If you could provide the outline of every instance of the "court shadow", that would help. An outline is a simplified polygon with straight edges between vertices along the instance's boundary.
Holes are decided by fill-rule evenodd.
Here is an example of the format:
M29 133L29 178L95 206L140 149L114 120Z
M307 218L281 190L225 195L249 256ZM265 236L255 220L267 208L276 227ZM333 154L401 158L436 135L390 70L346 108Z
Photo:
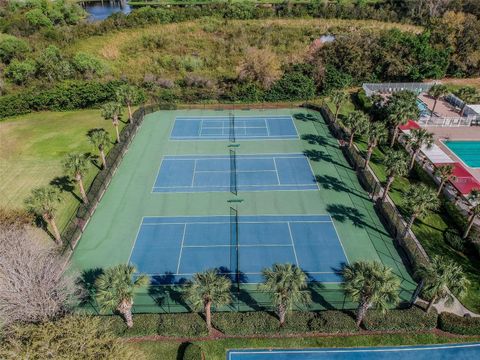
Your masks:
M359 212L359 210L353 207L343 205L335 204L330 204L326 206L326 211L330 214L332 218L342 223L348 220L350 221L357 227L363 228L368 225L365 223L363 214Z
M188 342L185 342L181 343L178 349L177 353L176 360L183 360L185 357L185 352L188 346L189 346L193 343Z
M94 268L83 271L76 283L83 289L83 295L80 300L81 305L90 304L95 304L95 282L99 276L101 276L105 271L101 268Z
M297 120L300 120L305 122L310 121L318 121L319 119L313 115L311 114L299 113L297 113L293 115L293 118Z
M50 181L50 185L51 185L57 188L62 192L66 192L70 193L73 197L81 203L83 202L81 198L74 192L75 186L73 181L67 176L59 176Z
M164 309L169 310L169 307L174 306L181 306L189 311L193 311L183 298L183 292L179 286L184 284L188 281L182 278L179 282L175 282L175 276L171 273L167 273L163 275L151 276L151 283L148 289L149 296L153 299L156 304Z
M328 302L322 294L325 290L325 286L320 282L315 281L308 275L309 277L312 281L313 282L309 288L311 297L313 303L318 304L319 304L324 308L327 310L336 310L335 306Z
M329 145L328 141L323 136L312 134L305 134L301 136L302 140L304 140L313 145L317 144L322 146L326 146Z
M349 169L351 168L334 160L331 155L327 153L320 150L311 149L303 151L305 152L302 153L311 160L316 162L323 161L331 163L337 166Z
M345 183L336 177L331 176L327 175L315 175L315 181L323 188L327 190L332 190L338 192L343 192L351 194L365 200L370 200L370 199L357 193L353 191L349 187L345 185Z

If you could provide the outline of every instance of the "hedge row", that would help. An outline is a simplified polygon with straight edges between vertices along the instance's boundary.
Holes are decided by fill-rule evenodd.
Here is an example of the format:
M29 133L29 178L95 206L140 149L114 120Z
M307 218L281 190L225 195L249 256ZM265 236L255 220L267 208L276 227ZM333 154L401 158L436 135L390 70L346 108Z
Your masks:
M266 335L282 333L286 334L311 332L322 333L353 333L360 330L355 323L354 313L328 310L317 312L294 312L287 315L285 326L280 328L278 318L271 312L236 312L214 313L212 317L212 323L215 328L227 335ZM179 314L134 314L134 326L129 330L120 316L104 317L115 334L119 336L135 336L158 335L176 337L200 337L208 334L204 319L197 313L181 313ZM364 323L367 330L387 331L392 330L409 331L430 330L436 327L437 321L437 315L435 311L427 314L417 307L405 310L391 310L385 314L375 311L369 311Z
M393 331L397 330L402 331L407 331L430 330L436 328L438 315L434 310L428 313L417 307L413 307L405 310L391 310L384 314L379 311L369 311L364 321L364 326L367 330L382 331Z
M92 81L87 82L81 81L72 81L59 84L50 89L36 89L20 93L8 95L0 97L0 119L11 116L25 114L33 111L52 110L60 111L92 107L110 100L115 96L115 90L124 82L120 81L110 81L105 83Z
M451 333L465 335L480 335L480 318L466 317L462 317L454 314L448 313L443 313L439 315L438 327L442 330Z
M121 316L113 316L105 317L105 321L108 321L111 329L116 335L128 337L133 336L161 335L166 336L197 337L209 335L208 333L205 322L199 314L193 313L181 313L177 314L138 314L134 315L134 326L128 330Z

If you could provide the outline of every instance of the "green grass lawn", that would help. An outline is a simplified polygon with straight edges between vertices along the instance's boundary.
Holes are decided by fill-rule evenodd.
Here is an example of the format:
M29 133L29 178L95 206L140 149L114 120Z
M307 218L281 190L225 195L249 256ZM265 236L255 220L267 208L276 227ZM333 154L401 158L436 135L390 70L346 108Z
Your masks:
M229 339L209 341L199 341L195 343L201 346L205 353L206 360L226 360L226 351L230 349L255 348L262 348L266 349L277 348L303 348L330 347L334 348L339 347L360 347L383 346L415 345L430 344L455 343L479 341L480 337L469 338L461 337L454 337L430 333L426 334L403 334L376 335L336 336L274 339L264 338L242 339ZM142 350L149 360L174 360L182 358L184 344L179 342L167 341L146 341L130 344L133 348Z
M64 176L62 161L65 155L70 152L90 152L96 156L96 149L90 144L86 135L87 131L93 128L104 128L110 132L112 139L114 139L114 130L111 122L103 119L100 114L100 110L82 110L80 111L54 112L39 112L8 119L0 122L0 162L1 166L0 177L0 206L7 208L23 208L25 199L33 188L48 184L57 177ZM66 190L62 196L62 201L58 209L58 225L62 228L74 212L78 204L77 196ZM93 164L85 178L86 187L91 183L98 170ZM73 193L78 194L76 187Z

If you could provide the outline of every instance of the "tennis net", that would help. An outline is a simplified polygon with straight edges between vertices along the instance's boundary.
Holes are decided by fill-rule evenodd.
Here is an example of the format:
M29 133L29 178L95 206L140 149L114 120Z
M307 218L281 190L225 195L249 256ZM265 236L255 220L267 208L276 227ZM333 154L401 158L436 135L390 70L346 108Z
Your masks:
M235 117L233 113L234 112L230 112L229 117L229 137L231 142L235 142L236 139L235 134Z
M239 276L239 247L238 216L238 211L232 207L230 207L230 272L233 276L233 280L237 285L238 287L240 279Z
M235 195L237 195L237 181L236 160L236 154L235 150L230 149L230 192Z

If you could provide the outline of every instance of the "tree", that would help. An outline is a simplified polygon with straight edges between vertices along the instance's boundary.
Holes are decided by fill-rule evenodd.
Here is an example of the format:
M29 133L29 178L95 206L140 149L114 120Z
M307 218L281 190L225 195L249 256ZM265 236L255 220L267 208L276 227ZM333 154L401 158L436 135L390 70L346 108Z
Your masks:
M424 281L424 286L421 293L429 299L429 303L427 309L428 313L431 309L433 304L443 299L446 300L447 305L453 303L454 299L454 296L460 297L464 295L468 287L470 282L465 276L460 266L439 256L436 256L431 259L431 262L425 265L421 265L415 274Z
M410 230L416 218L426 216L430 210L431 211L436 210L439 206L439 200L434 190L425 184L421 183L422 184L416 184L410 185L405 193L404 202L404 207L409 214L410 218L403 235L405 237Z
M129 115L128 119L130 123L132 120L132 113L133 115L132 108L133 104L137 102L140 96L139 91L136 87L126 84L119 87L116 92L117 101L122 104L127 106Z
M438 187L437 195L440 196L441 193L443 188L447 181L454 181L456 177L453 174L454 170L454 166L450 164L446 164L448 165L443 165L436 168L434 174L436 176L440 179L439 189Z
M116 138L118 144L120 142L119 129L119 122L121 114L121 104L117 102L108 102L102 106L102 116L103 116L105 120L111 120L116 132Z
M407 157L403 151L399 151L389 150L386 154L383 163L385 165L386 171L387 180L382 198L382 201L385 201L388 193L393 182L397 176L404 176L408 173L408 168Z
M333 90L331 96L331 100L335 107L334 121L335 123L338 119L338 114L341 107L344 103L348 101L349 97L349 95L345 92L341 90Z
M462 117L466 106L469 104L475 103L480 100L480 94L475 87L469 86L459 88L456 92L455 90L455 95L459 97L464 103L461 110Z
M41 217L49 225L53 232L54 238L58 245L61 243L61 237L55 221L55 215L58 203L62 200L58 189L52 186L44 186L32 190L31 195L25 199L25 203L29 212Z
M267 49L249 48L246 52L244 57L237 68L238 78L243 81L248 81L257 83L264 89L268 89L277 80L282 76L280 63L275 53Z
M468 223L463 238L466 239L469 235L476 218L480 215L480 190L475 189L474 188L469 195L469 200L472 205L470 208L470 213Z
M90 141L99 151L102 163L102 167L105 169L107 165L106 163L105 150L108 145L110 142L110 137L108 133L108 132L103 129L93 129L88 132L87 136L88 136Z
M287 263L288 264L275 264L270 268L264 269L262 272L265 282L259 286L261 290L268 292L276 309L281 326L285 325L285 317L288 312L292 310L295 305L304 304L308 304L311 300L310 293L307 288L307 276L298 266Z
M449 92L446 86L442 84L435 84L429 89L428 93L433 99L434 97L434 105L430 115L430 120L431 120L435 111L437 103L438 100L448 94Z
M113 267L106 269L104 273L99 276L95 282L96 292L96 299L102 311L106 312L115 310L122 314L125 320L127 327L131 328L133 324L132 310L133 304L134 291L149 284L151 280L145 275L134 275L137 271L133 265L120 264Z
M418 120L420 113L416 102L417 98L416 94L410 91L398 91L391 95L385 106L386 108L387 119L392 128L392 137L390 146L393 147L398 136L400 125L405 125L410 120Z
M392 269L385 266L377 261L370 262L360 261L346 266L343 271L343 281L342 286L346 294L359 303L356 314L356 320L357 326L360 326L367 312L372 306L384 312L386 311L389 305L393 305L397 303L399 298L398 293L400 284L400 280L392 271Z
M23 85L27 83L35 74L36 70L36 63L32 60L28 59L23 61L20 61L14 58L11 63L5 68L5 74L7 78L11 79L15 84L19 85Z
M79 360L102 359L113 359L124 360L128 359L145 360L144 354L137 349L133 350L126 342L113 335L107 324L98 316L78 316L68 316L56 321L50 321L39 324L16 324L12 326L3 334L0 349L0 358L6 360L29 359L60 359Z
M388 135L387 129L386 129L385 125L379 122L372 122L374 123L369 123L366 129L367 140L368 144L367 152L365 162L365 168L367 167L371 158L373 152L376 147L381 143L385 141Z
M212 331L211 318L212 305L217 307L229 304L231 301L231 295L230 291L231 287L231 280L225 276L219 274L217 270L214 269L194 274L192 281L188 281L183 298L192 305L194 310L198 311L203 310L205 314L206 322L208 330Z
M369 120L366 114L361 111L356 110L350 113L344 121L344 125L349 129L350 134L349 143L349 147L353 145L354 136L359 133L363 133L367 128L369 124Z
M85 204L89 202L85 191L83 182L83 178L90 165L88 157L83 154L72 153L67 155L63 162L64 168L68 175L72 177L78 183L82 199Z
M54 247L48 246L29 228L24 225L16 223L7 227L0 227L0 286L0 325L9 325L16 322L27 323L36 323L53 319L70 311L78 302L78 297L82 294L76 283L76 274L68 269L69 265Z
M423 146L425 146L430 149L434 142L433 134L427 131L426 129L421 128L419 129L412 129L407 139L409 145L412 152L409 168L410 172L413 168L415 163L415 160Z

